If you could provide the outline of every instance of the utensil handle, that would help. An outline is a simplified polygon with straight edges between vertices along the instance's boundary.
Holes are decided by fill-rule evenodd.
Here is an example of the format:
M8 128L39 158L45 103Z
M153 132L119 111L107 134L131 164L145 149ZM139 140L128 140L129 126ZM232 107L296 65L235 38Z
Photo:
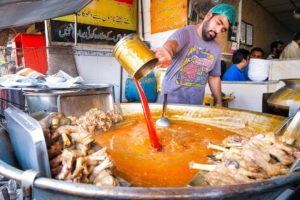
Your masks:
M2 197L3 195L4 200L10 200L10 198L7 187L3 187L1 191L2 193Z
M162 117L165 117L165 113L167 105L167 98L168 94L166 93L165 92L163 99L163 104Z
M278 197L277 196L275 200L286 200L297 199L296 196L297 198L297 194L299 194L300 188L299 184L298 186L294 187L290 187L286 188Z
M297 159L293 164L290 169L290 173L292 173L300 170L300 157L297 158Z
M293 118L294 117L289 117L285 119L276 130L275 132L275 136L279 136L282 135L282 132L284 128L288 125Z

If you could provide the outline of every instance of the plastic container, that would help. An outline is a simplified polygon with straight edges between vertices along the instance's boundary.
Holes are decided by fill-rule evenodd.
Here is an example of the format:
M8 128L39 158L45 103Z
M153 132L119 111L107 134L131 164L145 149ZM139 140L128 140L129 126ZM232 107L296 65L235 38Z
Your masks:
M46 50L46 42L45 37L44 35L40 35L21 33L22 34L17 34L12 40L16 49L16 64L24 66L24 67L33 69L43 74L46 74L48 67L47 57Z
M157 80L154 74L155 73L150 73L139 81L145 93L148 102L156 102L157 96ZM135 84L132 78L130 77L128 77L126 81L125 90L125 96L128 102L140 102L140 98Z
M249 68L248 75L250 80L255 81L263 81L267 79L269 74L270 62L269 60L261 59L255 59L251 58L249 64Z

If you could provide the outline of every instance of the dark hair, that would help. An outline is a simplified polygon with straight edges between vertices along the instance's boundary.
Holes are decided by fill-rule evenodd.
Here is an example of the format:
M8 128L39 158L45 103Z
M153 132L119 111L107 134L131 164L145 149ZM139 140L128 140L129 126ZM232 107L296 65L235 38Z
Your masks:
M270 51L272 52L275 47L276 49L279 44L283 45L283 42L279 40L272 42L270 46Z
M232 62L233 64L237 64L241 62L243 59L247 59L250 53L248 50L244 49L239 49L235 51L232 57Z
M263 57L265 54L264 50L263 49L259 47L256 47L251 49L251 53L249 54L251 54L255 51L261 52Z
M300 30L293 35L293 40L296 41L300 39Z

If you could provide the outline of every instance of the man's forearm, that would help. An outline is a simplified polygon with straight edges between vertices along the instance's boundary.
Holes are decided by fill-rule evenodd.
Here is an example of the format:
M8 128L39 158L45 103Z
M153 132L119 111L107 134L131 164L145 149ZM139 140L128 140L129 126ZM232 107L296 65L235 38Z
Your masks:
M178 50L178 45L176 41L174 40L169 40L163 45L163 49L164 48L167 50L171 57L173 57L176 52L177 54Z
M172 40L168 40L163 46L156 49L155 54L155 55L158 59L157 67L167 67L171 64L173 57L173 56L177 51L178 46L176 41Z
M213 96L214 96L215 101L215 105L218 106L222 106L222 102L221 85L221 80L219 76L209 76L208 79L209 86Z

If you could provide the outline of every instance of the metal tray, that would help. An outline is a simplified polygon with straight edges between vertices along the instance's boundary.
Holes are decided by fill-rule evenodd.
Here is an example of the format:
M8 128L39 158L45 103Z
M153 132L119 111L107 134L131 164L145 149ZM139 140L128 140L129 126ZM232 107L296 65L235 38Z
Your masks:
M19 163L23 170L32 169L38 172L43 176L51 177L50 167L49 162L46 144L43 133L43 131L38 121L26 114L16 107L11 106L6 109L4 113L7 121L7 126L11 142L16 156Z
M98 86L94 88L90 86L84 89L83 88L74 90L70 88L69 90L55 90L28 92L23 92L28 106L29 113L33 113L42 111L47 112L62 112L66 115L72 115L77 117L83 114L91 108L97 108L101 109L105 111L113 109L114 95L113 97L114 91L112 86L104 86L102 87Z

